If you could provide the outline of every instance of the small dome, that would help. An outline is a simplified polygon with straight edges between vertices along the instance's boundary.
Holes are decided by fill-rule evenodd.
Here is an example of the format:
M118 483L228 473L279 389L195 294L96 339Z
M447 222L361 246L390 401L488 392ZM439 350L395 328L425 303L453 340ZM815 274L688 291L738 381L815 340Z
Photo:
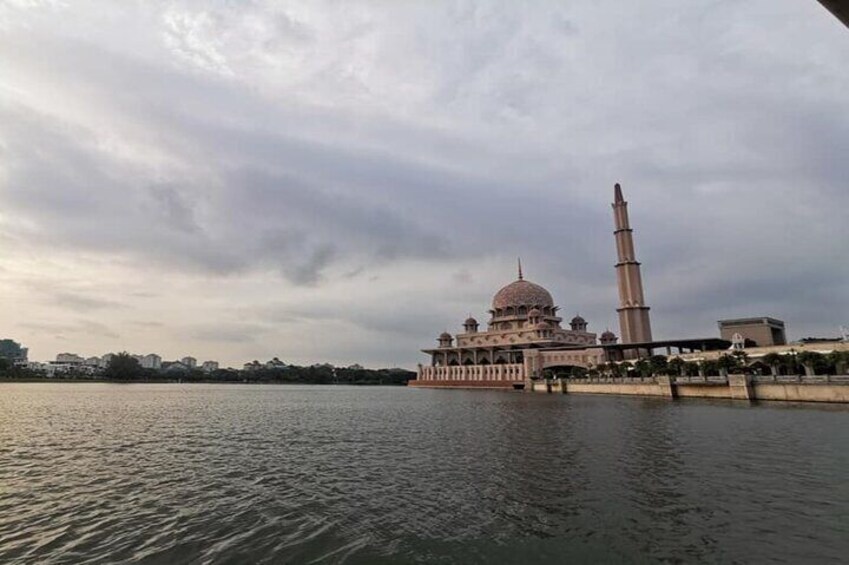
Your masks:
M536 329L550 329L553 327L547 322L543 321L536 325Z
M470 317L465 320L464 325L477 325L478 323L476 319L472 317Z
M579 315L577 315L571 320L571 324L575 325L582 324L586 323L586 320Z
M612 339L616 338L615 334L609 330L607 330L601 334L601 339Z
M528 313L529 318L530 317L537 317L541 316L541 311L537 308L532 308Z
M547 307L553 307L554 303L550 293L544 288L534 283L523 279L519 279L500 289L493 298L492 307L495 310L503 309L511 307L517 308L521 306L530 307L534 306Z
M439 338L442 339L452 339L452 335L447 332L444 332L440 334Z

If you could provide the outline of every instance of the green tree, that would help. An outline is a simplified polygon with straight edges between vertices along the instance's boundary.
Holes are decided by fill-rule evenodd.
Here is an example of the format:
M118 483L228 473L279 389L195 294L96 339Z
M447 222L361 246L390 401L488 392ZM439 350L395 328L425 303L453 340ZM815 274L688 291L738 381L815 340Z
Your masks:
M666 357L662 355L654 355L649 358L650 371L652 375L665 375L669 373L668 366L668 362Z
M835 374L840 375L846 374L847 365L849 365L849 351L842 351L834 350L827 355L828 362L833 366Z
M677 375L683 375L687 367L687 363L683 359L679 357L674 357L673 359L669 360L667 365L668 369L672 374Z
M743 366L747 364L749 360L749 356L745 351L739 350L733 350L732 354L738 363L738 367Z
M136 358L126 352L122 352L112 356L104 372L105 378L113 380L139 380L144 376L145 372Z
M646 359L639 359L635 362L634 367L641 377L647 377L651 376L652 372L652 368L650 362Z
M717 361L717 365L722 376L727 376L729 372L734 370L739 366L739 362L735 356L724 354L719 357Z
M719 363L715 360L702 360L699 364L699 368L703 375L704 376L708 376L715 375L719 374L720 370Z
M816 367L821 364L824 360L821 354L811 351L804 351L798 355L797 360L804 368L806 376L812 376L816 374Z
M784 360L783 356L777 353L773 352L766 355L762 358L763 363L764 363L770 367L771 374L774 376L778 376L780 366L783 364Z
M573 366L570 370L570 378L585 378L587 375L587 370L581 367Z

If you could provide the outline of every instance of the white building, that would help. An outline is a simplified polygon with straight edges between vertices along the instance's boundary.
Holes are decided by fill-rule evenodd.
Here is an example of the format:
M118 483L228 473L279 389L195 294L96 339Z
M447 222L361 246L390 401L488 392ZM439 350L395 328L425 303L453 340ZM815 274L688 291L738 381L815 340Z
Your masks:
M149 369L160 370L162 363L162 359L159 355L151 353L142 357L140 361L140 365L144 368Z
M202 371L209 373L216 371L219 367L219 363L216 361L204 361L202 365Z
M103 368L109 367L108 366L112 359L115 355L114 353L108 353L103 355L100 359L100 367Z
M188 356L181 359L180 362L181 363L186 367L190 369L193 369L197 367L197 359L193 357L189 356Z
M85 364L85 359L77 354L69 353L61 353L57 354L55 362L57 364L66 364L70 366L76 366Z

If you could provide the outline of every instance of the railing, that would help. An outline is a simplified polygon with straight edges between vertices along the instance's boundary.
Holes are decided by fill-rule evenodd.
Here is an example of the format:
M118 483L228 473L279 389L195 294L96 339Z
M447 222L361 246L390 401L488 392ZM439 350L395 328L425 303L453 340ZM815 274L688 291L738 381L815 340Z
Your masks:
M754 383L790 383L813 384L849 384L849 375L818 375L814 376L800 375L781 375L777 376L767 375L752 375L750 381ZM568 377L565 381L575 383L622 384L655 383L657 377ZM720 375L711 375L709 376L679 376L671 377L673 384L728 384L728 377Z
M524 364L497 364L495 365L438 366L422 366L417 380L428 381L524 381Z
M835 384L849 384L849 375L757 375L752 377L752 383L795 383L824 384L828 383Z
M654 377L583 377L570 377L565 381L573 383L613 384L626 384L649 383L654 383L656 382Z
M716 384L726 384L728 381L727 376L717 375L715 376L680 376L674 377L674 383L679 384L705 384L709 383Z

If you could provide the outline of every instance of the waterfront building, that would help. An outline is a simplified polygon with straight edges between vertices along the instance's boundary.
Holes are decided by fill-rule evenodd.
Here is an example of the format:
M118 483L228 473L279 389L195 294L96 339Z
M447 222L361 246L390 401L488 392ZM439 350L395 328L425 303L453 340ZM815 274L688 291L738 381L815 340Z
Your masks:
M210 373L219 370L219 363L216 361L209 360L203 362L201 368L203 372Z
M179 360L183 365L189 369L193 369L197 367L197 359L191 356L187 356Z
M578 315L570 320L568 327L563 327L558 308L548 290L524 278L520 262L517 280L501 288L493 298L486 329L482 331L477 320L470 316L462 325L462 331L454 335L446 331L437 337L437 347L421 350L431 358L428 366L420 365L416 380L408 383L413 386L507 388L527 388L531 379L542 377L545 373L570 374L576 370L592 368L602 363L652 355L654 348L665 348L670 355L675 347L679 353L726 348L731 344L722 339L711 338L653 341L648 307L645 300L640 265L637 260L626 200L620 185L616 183L612 202L617 260L615 266L619 298L618 314L621 340L608 329L600 337L590 331L588 322Z
M718 322L721 338L732 342L743 340L745 347L755 346L762 347L786 344L785 323L780 320L769 317L759 317L755 318L746 318L723 320Z

